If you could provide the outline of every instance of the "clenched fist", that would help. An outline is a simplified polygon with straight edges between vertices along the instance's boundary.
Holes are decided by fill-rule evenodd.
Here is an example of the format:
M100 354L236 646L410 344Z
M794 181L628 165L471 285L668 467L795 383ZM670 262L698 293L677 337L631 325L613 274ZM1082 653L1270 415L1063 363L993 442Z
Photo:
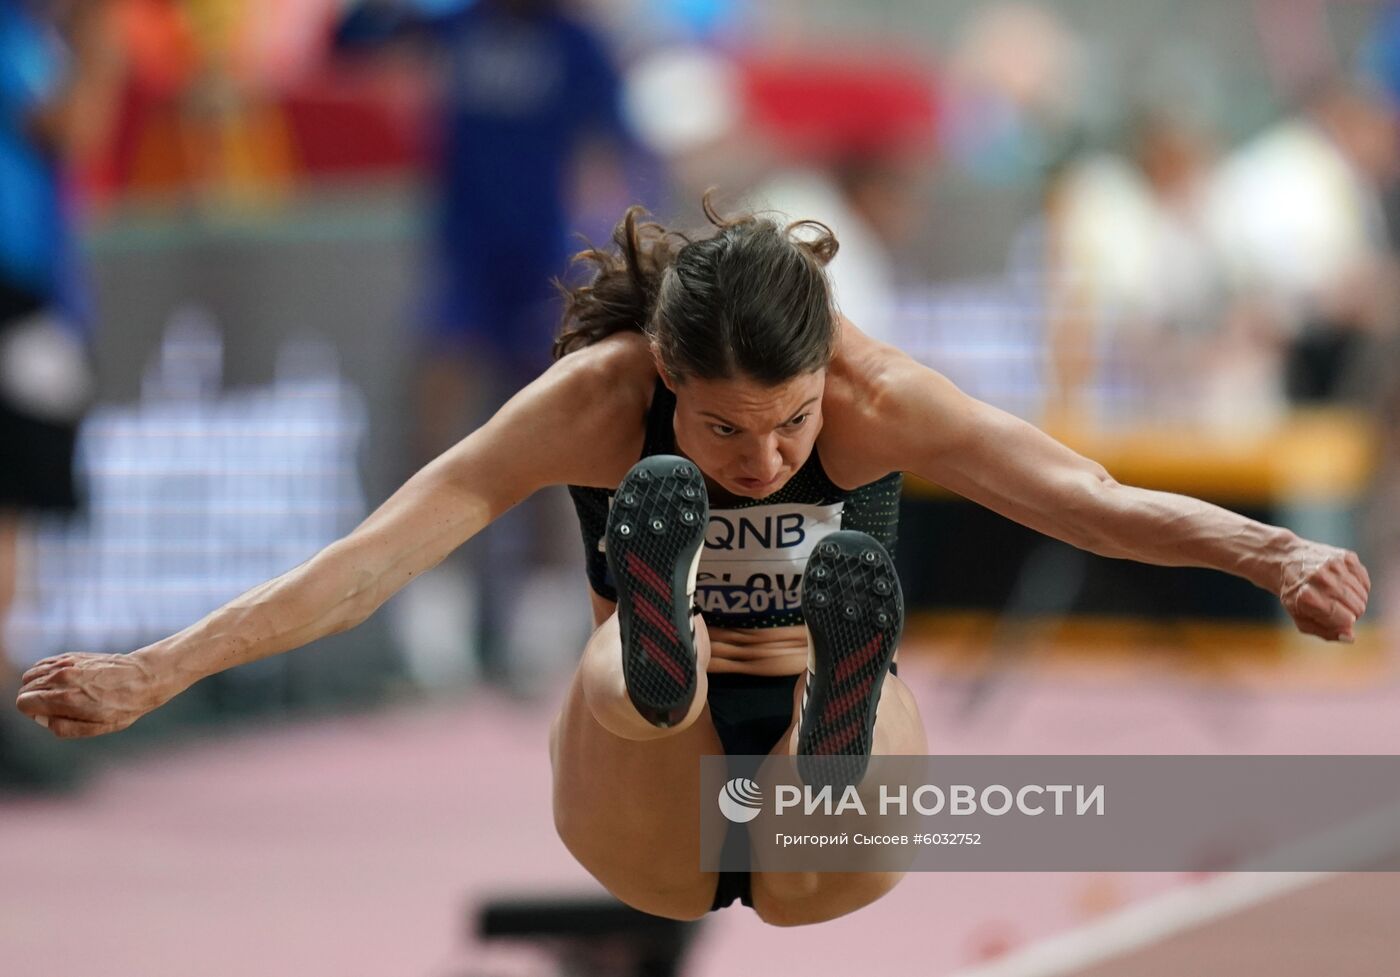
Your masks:
M21 677L21 688L16 703L19 709L61 738L96 736L125 729L136 720L164 703L170 696L161 692L162 686L148 663L138 655L64 654L38 662Z
M1354 641L1354 625L1365 611L1371 586L1369 574L1355 553L1327 545L1301 540L1284 560L1279 598L1301 632L1329 640Z

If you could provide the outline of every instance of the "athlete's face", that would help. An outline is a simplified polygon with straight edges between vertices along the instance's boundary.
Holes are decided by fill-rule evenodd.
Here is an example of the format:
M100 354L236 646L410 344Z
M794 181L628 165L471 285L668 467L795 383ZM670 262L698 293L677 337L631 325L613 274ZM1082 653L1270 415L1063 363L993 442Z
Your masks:
M746 379L718 380L689 379L683 382L665 381L677 398L674 425L677 446L716 484L734 495L756 498L767 496L781 488L809 459L822 424L821 403L825 381L825 370L799 376L773 387Z

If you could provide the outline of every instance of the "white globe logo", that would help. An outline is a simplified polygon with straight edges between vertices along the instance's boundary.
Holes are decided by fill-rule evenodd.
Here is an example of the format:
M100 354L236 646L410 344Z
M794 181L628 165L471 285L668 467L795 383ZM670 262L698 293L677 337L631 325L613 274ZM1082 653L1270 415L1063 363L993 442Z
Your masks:
M762 792L758 784L746 778L736 778L727 782L719 793L718 802L721 811L728 820L737 823L746 823L754 819L760 813L762 801Z

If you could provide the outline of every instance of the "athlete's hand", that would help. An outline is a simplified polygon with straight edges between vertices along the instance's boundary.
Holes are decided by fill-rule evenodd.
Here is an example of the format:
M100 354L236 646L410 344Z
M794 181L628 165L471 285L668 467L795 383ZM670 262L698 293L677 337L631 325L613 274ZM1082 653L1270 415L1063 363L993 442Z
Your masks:
M74 738L100 735L125 729L142 716L161 705L169 698L150 665L138 655L62 654L39 662L23 674L16 706L60 738Z
M1354 641L1354 624L1365 611L1371 586L1368 572L1354 552L1301 539L1284 561L1279 598L1301 632L1329 640Z

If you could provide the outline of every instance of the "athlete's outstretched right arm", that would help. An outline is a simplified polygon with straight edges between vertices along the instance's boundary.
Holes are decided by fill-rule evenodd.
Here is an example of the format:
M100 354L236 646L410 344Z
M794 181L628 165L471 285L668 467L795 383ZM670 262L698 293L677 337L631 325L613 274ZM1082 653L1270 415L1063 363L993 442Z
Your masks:
M597 456L585 450L598 444L591 431L617 430L626 425L607 415L616 399L598 395L599 371L581 368L586 357L577 354L578 363L562 361L506 404L490 421L417 473L358 527L298 567L243 594L181 632L126 655L63 654L37 663L24 674L17 707L61 737L94 736L122 729L203 678L229 668L285 652L358 625L400 588L434 565L501 514L544 485L593 479Z

